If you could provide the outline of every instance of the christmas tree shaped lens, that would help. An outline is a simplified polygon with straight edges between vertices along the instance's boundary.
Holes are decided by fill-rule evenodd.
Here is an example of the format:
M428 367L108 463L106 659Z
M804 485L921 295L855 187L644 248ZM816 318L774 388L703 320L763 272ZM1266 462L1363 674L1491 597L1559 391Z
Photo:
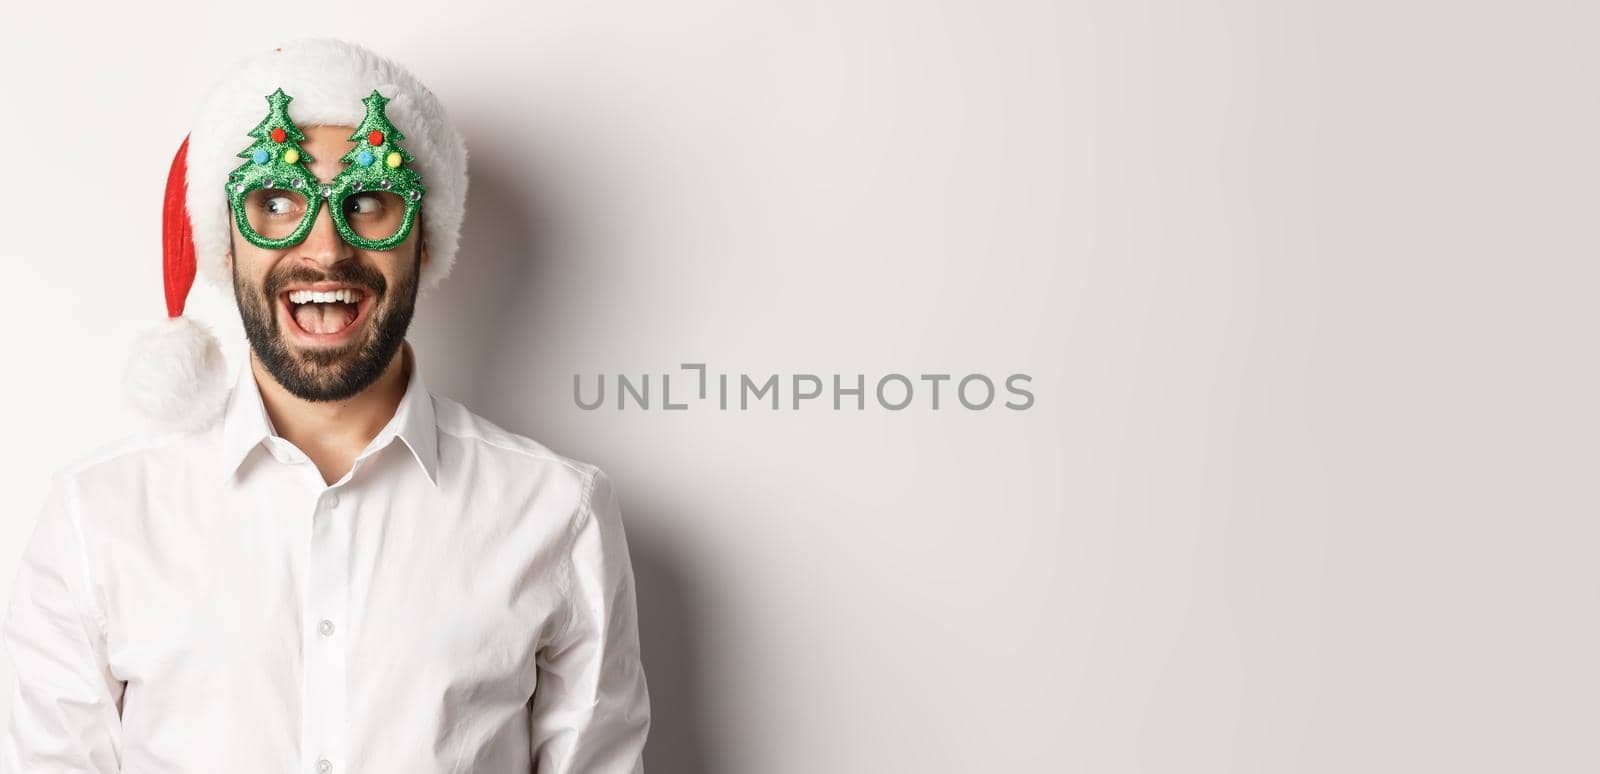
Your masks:
M377 250L393 249L408 237L414 224L425 189L420 183L420 176L410 165L414 158L398 143L406 137L387 118L385 106L390 101L375 90L363 101L367 113L349 139L357 144L339 160L348 165L334 181L337 203L332 212L336 227L347 242L364 249Z
M321 199L321 185L304 165L314 159L302 147L305 137L288 115L288 105L292 98L279 89L266 97L270 112L248 135L256 140L237 155L247 160L229 175L227 192L237 227L247 240L263 248L274 249L290 246L303 239L314 221L313 215Z

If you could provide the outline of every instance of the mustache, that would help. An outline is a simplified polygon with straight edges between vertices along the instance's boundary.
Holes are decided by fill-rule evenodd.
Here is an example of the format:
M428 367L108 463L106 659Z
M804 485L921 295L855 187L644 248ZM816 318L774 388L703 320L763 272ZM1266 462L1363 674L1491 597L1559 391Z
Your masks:
M375 296L382 296L387 289L387 281L377 268L351 261L345 261L334 265L333 270L321 272L302 264L289 266L280 271L274 270L266 279L263 286L264 294L269 298L275 298L285 287L294 284L330 281L359 288Z

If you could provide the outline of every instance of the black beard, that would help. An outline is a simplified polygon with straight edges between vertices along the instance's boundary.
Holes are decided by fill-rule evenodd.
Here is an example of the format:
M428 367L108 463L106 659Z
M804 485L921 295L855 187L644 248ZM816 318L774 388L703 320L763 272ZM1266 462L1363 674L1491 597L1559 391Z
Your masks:
M270 274L261 288L233 273L234 290L247 339L266 370L290 393L306 401L322 402L346 400L360 393L376 381L402 345L414 313L421 256L421 239L417 243L412 269L390 293L387 281L377 269L354 261L339 262L331 272L320 273L300 263ZM278 296L283 288L293 283L335 281L364 289L372 298L369 314L372 334L336 348L322 348L291 351L282 336L276 314Z

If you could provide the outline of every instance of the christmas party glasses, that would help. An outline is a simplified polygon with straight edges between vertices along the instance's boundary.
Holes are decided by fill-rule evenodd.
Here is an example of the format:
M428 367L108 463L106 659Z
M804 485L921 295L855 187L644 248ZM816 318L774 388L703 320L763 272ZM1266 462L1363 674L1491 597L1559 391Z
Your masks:
M263 249L282 249L301 243L313 227L319 209L326 201L336 230L345 241L363 250L390 250L406 240L414 226L425 190L417 172L409 166L413 158L399 143L405 136L388 121L384 107L389 100L375 91L363 100L367 114L349 139L358 143L339 160L349 165L329 183L318 181L305 164L313 160L300 145L306 138L288 116L287 107L292 98L279 89L267 97L270 113L248 135L256 140L238 155L248 159L231 173L227 182L227 194L237 227L246 240Z

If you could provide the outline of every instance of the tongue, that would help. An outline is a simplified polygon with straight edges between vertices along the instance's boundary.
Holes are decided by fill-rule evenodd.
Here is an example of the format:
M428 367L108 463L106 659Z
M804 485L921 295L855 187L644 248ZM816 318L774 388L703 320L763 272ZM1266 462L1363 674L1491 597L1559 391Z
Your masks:
M301 328L308 332L322 334L337 332L347 326L353 318L352 305L336 302L321 303L314 302L298 305L294 311L294 317Z

